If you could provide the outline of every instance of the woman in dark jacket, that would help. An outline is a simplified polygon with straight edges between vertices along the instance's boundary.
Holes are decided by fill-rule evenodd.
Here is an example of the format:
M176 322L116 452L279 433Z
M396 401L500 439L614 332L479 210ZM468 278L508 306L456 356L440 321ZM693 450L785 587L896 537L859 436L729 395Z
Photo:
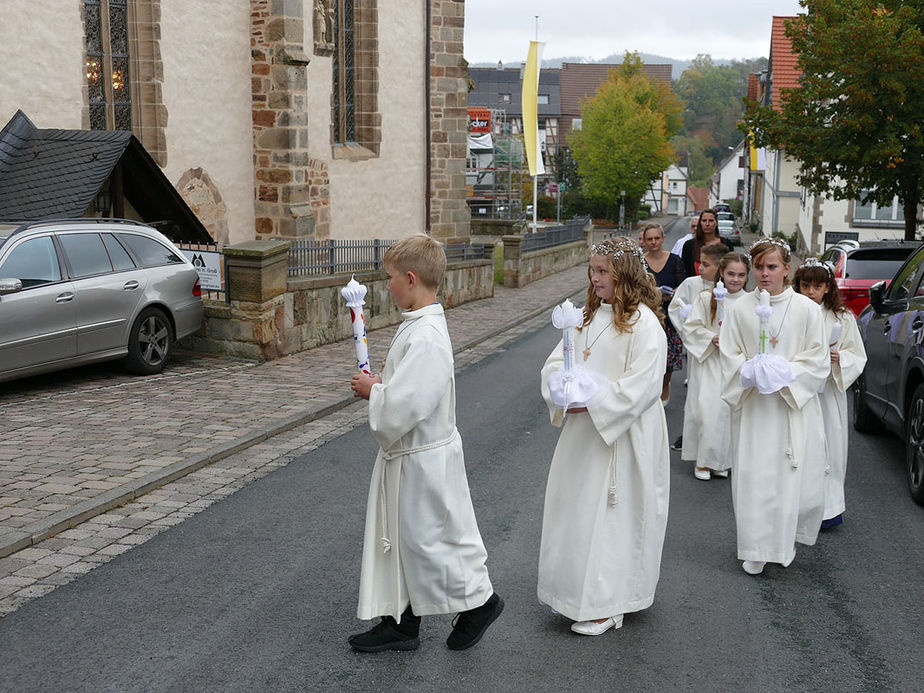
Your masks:
M733 246L719 235L717 221L717 214L715 210L710 208L702 211L699 217L696 231L694 233L694 237L686 242L681 251L681 258L686 276L694 276L698 274L700 251L703 246L718 243L724 244L730 253L734 250Z

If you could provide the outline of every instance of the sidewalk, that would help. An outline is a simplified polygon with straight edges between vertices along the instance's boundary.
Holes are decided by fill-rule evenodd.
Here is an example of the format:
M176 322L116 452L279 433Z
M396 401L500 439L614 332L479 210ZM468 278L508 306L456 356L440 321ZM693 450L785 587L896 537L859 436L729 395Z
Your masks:
M347 385L355 366L352 339L266 363L179 354L160 377L138 378L123 375L113 364L5 384L0 399L0 558L29 547L177 479L287 431L328 416L356 402ZM518 289L495 288L495 296L446 311L458 369L479 358L477 346L546 313L556 304L586 289L586 269L583 264ZM371 332L368 337L372 363L381 361L397 325Z

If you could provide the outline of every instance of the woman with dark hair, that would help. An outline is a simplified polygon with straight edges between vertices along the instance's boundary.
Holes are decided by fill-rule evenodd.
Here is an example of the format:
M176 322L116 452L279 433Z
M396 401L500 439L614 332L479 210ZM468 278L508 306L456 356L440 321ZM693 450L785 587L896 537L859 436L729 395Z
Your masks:
M668 356L662 386L661 401L666 404L670 397L670 384L672 373L682 368L683 345L679 336L668 315L668 306L675 290L686 277L680 257L662 249L665 235L662 227L656 223L649 223L643 227L643 246L646 251L645 260L661 292L663 312L665 316L664 325L668 346Z
M718 230L717 211L711 208L701 211L693 238L686 242L681 251L681 256L686 276L696 276L698 272L698 266L702 247L716 243L723 243L731 253L734 249L730 243L721 238Z

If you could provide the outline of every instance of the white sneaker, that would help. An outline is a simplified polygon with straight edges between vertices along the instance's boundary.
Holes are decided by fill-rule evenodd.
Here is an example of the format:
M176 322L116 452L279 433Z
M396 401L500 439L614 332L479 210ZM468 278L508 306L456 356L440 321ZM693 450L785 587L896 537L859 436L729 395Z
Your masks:
M611 617L600 623L591 620L576 622L570 627L572 631L581 635L594 636L600 635L611 629L617 629L621 627L623 622L623 615L622 614Z
M702 469L697 467L694 471L695 478L702 480L711 480L711 473L709 469L703 468Z
M751 575L756 575L761 574L765 566L765 562L759 561L754 561L744 560L742 563L742 567L745 572Z
M721 478L726 478L730 475L728 470L718 471L712 470L711 473L714 476Z

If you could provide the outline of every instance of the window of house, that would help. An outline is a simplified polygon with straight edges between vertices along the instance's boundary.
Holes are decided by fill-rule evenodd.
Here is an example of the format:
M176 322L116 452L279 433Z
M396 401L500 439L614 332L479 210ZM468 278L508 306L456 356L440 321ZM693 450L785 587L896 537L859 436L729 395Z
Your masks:
M377 104L377 0L333 0L334 15L333 28L334 48L332 56L333 85L332 100L332 143L337 146L334 151L336 157L342 156L363 158L377 155L381 138L381 120Z
M572 121L572 131L582 131L582 118L574 118Z
M538 94L537 101L538 105L548 105L549 101L549 94Z
M904 211L896 195L889 206L881 206L872 200L862 203L855 200L853 210L853 221L856 226L900 226L904 225Z
M128 0L84 0L84 23L86 43L85 66L88 92L90 129L109 129L132 130L132 107L129 66Z
M500 93L499 96L499 101L504 102L510 102L511 98L511 94L509 93Z

